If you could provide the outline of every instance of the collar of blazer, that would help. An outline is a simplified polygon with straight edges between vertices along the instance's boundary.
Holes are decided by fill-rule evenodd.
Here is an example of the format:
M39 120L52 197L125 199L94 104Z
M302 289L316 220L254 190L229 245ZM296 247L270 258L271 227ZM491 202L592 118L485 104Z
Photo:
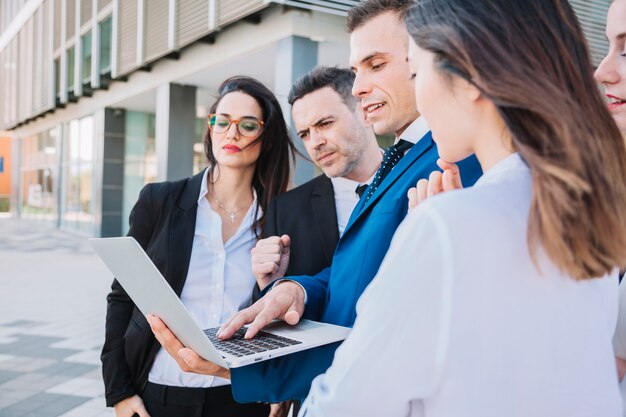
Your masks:
M184 210L188 210L192 208L197 207L200 190L205 173L208 168L206 168L199 173L187 179L185 184L176 200L176 203L178 207Z
M324 244L323 248L327 261L330 263L332 259L336 245L339 239L339 231L333 185L331 180L322 173L323 177L320 180L315 182L310 199L314 220L322 239L321 240Z
M187 276L193 243L197 213L198 199L203 178L204 170L196 175L187 179L176 200L176 208L172 212L169 220L168 265L167 278L170 284L178 296L180 297Z
M430 131L421 138L397 164L383 181L367 203L363 203L363 199L361 199L355 208L344 233L344 236L354 223L376 203L381 197L401 176L409 167L419 159L421 155L425 153L430 147L435 145Z

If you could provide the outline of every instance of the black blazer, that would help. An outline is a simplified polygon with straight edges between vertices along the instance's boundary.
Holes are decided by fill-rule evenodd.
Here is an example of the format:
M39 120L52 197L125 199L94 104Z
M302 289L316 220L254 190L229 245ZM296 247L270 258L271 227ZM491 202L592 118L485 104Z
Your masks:
M179 297L187 276L195 230L198 197L204 172L180 181L149 184L143 188L130 216L130 229L128 235L134 237L144 249ZM105 341L101 356L106 402L110 406L135 394L141 394L146 383L149 371L160 346L153 335L145 318L115 279L111 291L107 298L107 310L105 332Z
M266 222L263 232L263 237L289 235L291 239L290 254L290 260L286 276L299 275L314 275L330 265L339 237L333 187L330 179L324 175L320 175L312 180L296 188L278 196L271 201L267 211Z

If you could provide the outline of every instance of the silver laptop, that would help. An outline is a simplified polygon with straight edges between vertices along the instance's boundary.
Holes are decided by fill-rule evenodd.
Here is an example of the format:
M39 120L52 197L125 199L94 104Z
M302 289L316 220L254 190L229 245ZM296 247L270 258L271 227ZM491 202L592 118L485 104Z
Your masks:
M218 328L202 330L190 315L181 301L137 241L131 237L95 238L89 240L96 252L144 315L153 314L159 317L172 331L183 344L205 359L224 367L235 368L342 340L348 336L350 328L304 320L294 327L279 321L272 323L251 340L243 339L245 328L241 330L231 339L224 341L217 339L215 335Z

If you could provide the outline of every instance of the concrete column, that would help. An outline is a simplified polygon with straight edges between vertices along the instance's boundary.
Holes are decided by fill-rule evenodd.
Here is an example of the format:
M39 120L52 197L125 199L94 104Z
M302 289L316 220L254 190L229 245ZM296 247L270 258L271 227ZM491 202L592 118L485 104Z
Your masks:
M287 101L288 94L293 83L300 77L317 65L318 59L318 43L307 38L296 36L290 36L279 41L277 45L277 55L274 92L279 100L287 121L294 132L293 123L291 116L291 109ZM294 174L292 178L294 185L299 185L313 178L315 174L315 167L312 163L301 158L299 158L296 165ZM299 150L305 155L307 154L301 141L295 134L292 135L294 142Z
M103 139L102 172L101 217L100 236L105 237L113 237L122 235L122 223L127 220L123 218L123 192L125 147L125 111L121 109L104 108L104 130Z
M157 162L157 180L161 181L182 179L192 175L193 171L193 145L195 141L196 101L196 87L173 84L165 84L157 87L156 102L156 118L155 135Z

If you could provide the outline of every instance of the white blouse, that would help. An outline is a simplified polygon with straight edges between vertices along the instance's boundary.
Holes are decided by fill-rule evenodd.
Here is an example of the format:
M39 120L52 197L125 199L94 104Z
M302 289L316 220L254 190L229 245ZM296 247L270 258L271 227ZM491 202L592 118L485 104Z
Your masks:
M613 343L616 357L626 360L626 280L623 279L619 291L620 292L619 309L617 324L613 340ZM622 399L626 400L626 377L620 382L620 390L622 395ZM623 416L626 417L626 402L624 402Z
M195 231L187 277L181 295L181 300L198 325L203 329L217 327L238 311L250 305L253 288L256 282L251 270L251 250L256 242L256 237L251 227L255 219L256 197L235 234L224 245L222 237L222 222L219 214L214 211L206 198L208 192L207 181L207 171L205 171L199 195ZM215 377L183 372L175 361L164 349L160 348L149 374L149 381L157 384L188 387L209 387L230 384L229 380Z
M539 273L530 256L527 241L528 219L532 187L530 171L519 155L513 154L489 170L474 187L442 194L430 199L409 214L396 233L380 270L357 304L358 316L352 333L337 351L331 369L316 379L300 416L472 417L618 417L622 408L611 341L616 322L618 294L617 278L613 276L579 282L561 273L543 253L538 254Z

